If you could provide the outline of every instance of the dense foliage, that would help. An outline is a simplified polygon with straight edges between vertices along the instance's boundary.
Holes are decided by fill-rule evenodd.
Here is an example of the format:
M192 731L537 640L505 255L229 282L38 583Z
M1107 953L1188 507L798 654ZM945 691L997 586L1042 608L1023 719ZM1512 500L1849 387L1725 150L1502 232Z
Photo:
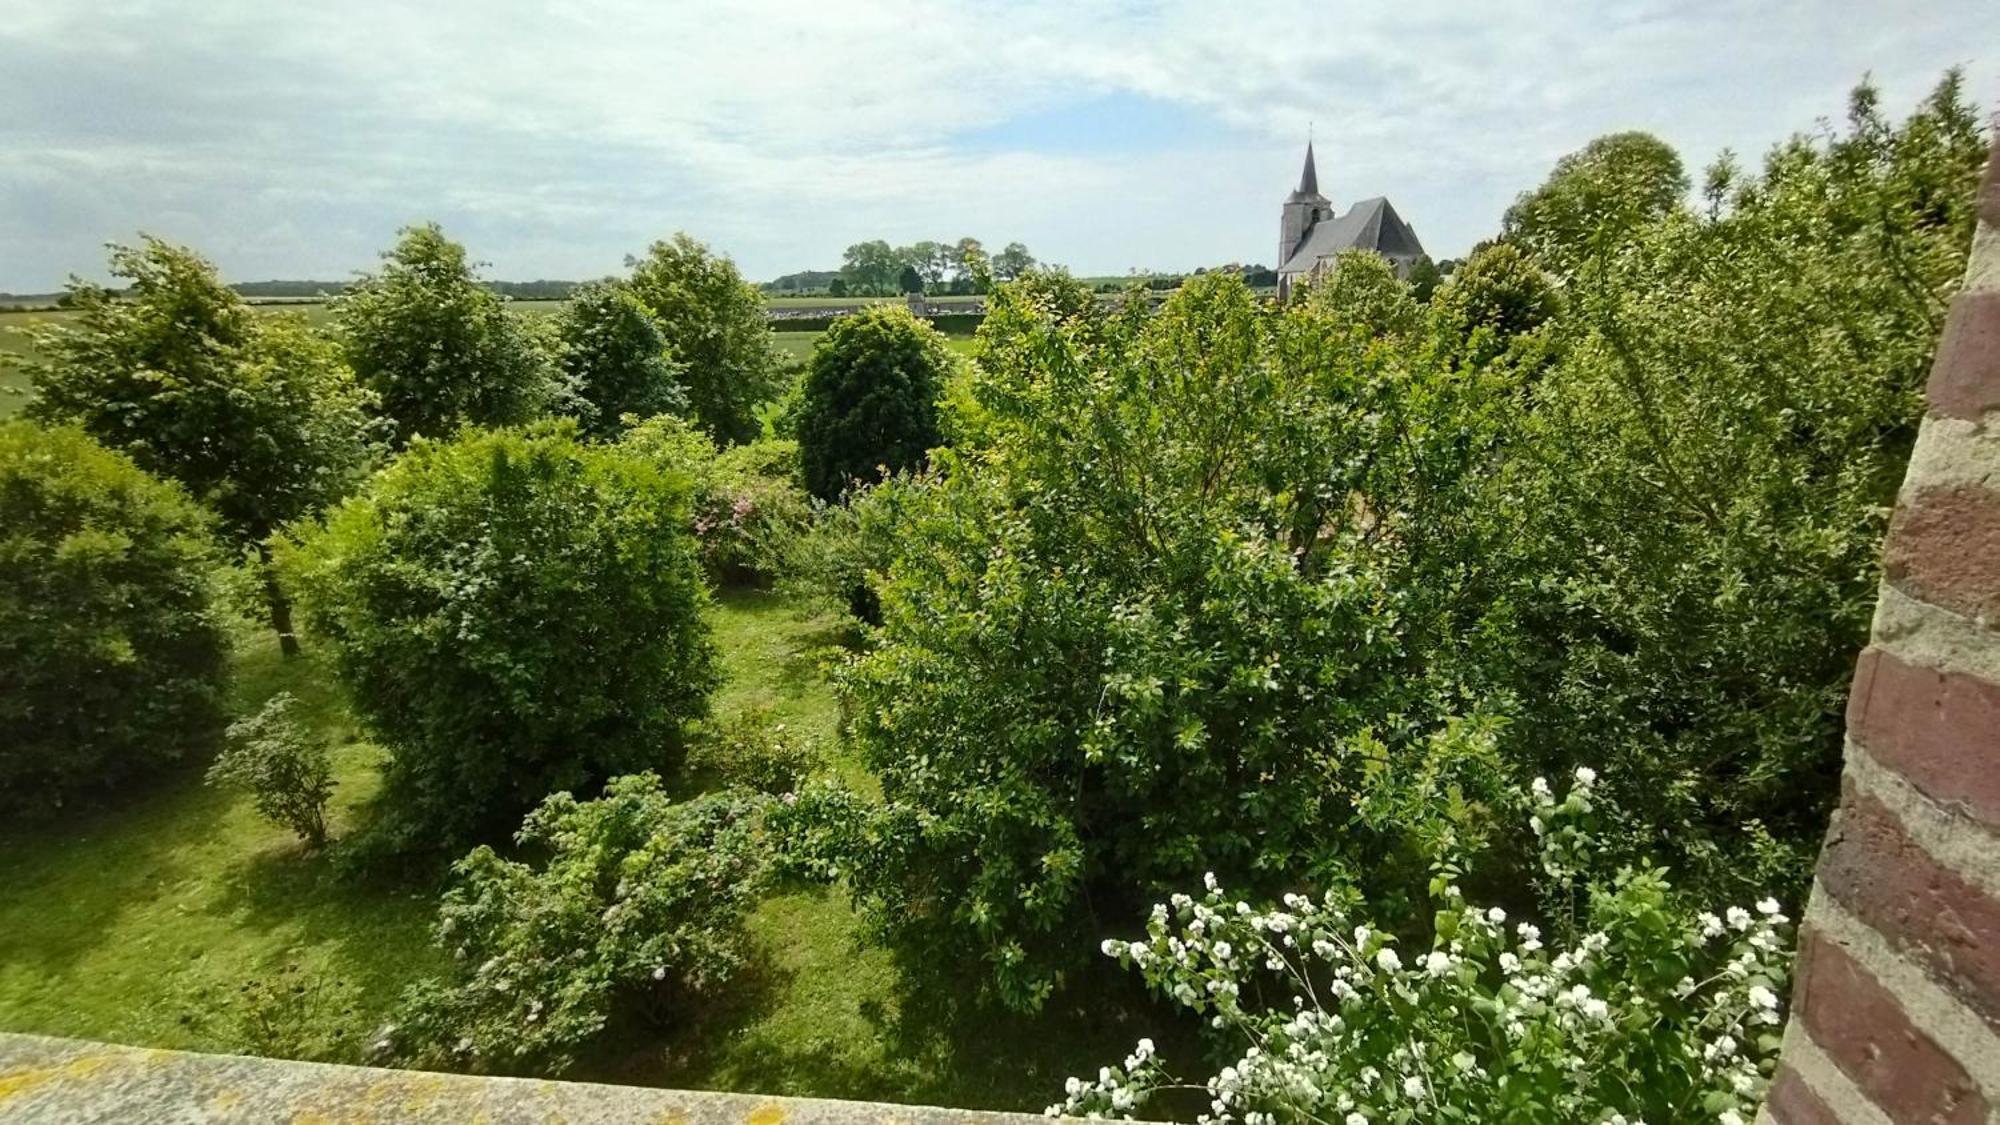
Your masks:
M1788 920L1773 899L1718 915L1677 906L1663 869L1629 870L1585 886L1576 862L1590 845L1591 771L1584 769L1562 802L1537 778L1532 825L1544 840L1543 865L1552 889L1579 900L1572 933L1557 932L1545 946L1540 928L1526 920L1511 927L1504 907L1470 907L1447 871L1432 882L1434 930L1427 952L1405 955L1394 930L1375 925L1344 897L1286 895L1282 906L1255 906L1230 898L1211 875L1200 898L1182 894L1154 907L1144 941L1106 940L1102 950L1247 1047L1200 1087L1211 1101L1202 1122L1336 1121L1347 1123L1460 1120L1528 1125L1751 1120L1776 1065L1789 960ZM1118 1068L1102 1068L1094 1082L1071 1077L1065 1099L1050 1114L1130 1116L1158 1090L1180 1088L1148 1038Z
M528 421L556 405L559 386L551 362L529 328L506 312L504 301L479 281L462 245L448 239L435 223L406 228L378 273L364 277L331 304L348 361L363 384L377 395L399 445L419 436L446 438L462 424L505 425Z
M321 847L326 841L325 809L334 787L329 756L323 738L290 715L298 700L286 691L273 696L258 713L229 726L227 745L211 764L206 776L209 784L236 788L249 793L258 812L273 823L293 830L309 847Z
M755 708L725 716L708 724L693 738L686 761L692 772L722 786L775 795L795 792L804 780L825 766L825 753L813 738L789 727L767 709Z
M1438 422L1484 390L1436 368L1404 368L1393 349L1313 302L1279 311L1257 301L1234 275L1193 279L1152 318L1135 305L1107 324L1084 312L1064 318L1032 298L1015 320L1026 336L987 350L973 394L984 413L984 446L944 458L939 476L881 486L899 504L895 558L879 591L883 626L844 677L856 742L882 780L885 804L872 822L853 876L856 890L897 944L938 964L983 964L1002 999L1036 1006L1080 959L1085 903L1112 915L1209 867L1249 881L1329 877L1351 859L1391 880L1398 834L1366 823L1383 757L1422 753L1442 717L1419 709L1400 619L1439 610L1390 581L1425 562L1450 519L1423 526L1388 521L1421 497L1446 509L1479 453L1463 429Z
M435 938L453 957L449 976L416 984L406 997L402 1019L385 1033L386 1045L414 1064L484 1072L559 1071L616 1016L627 1013L662 1023L729 981L744 960L744 918L755 902L768 862L757 824L763 800L725 793L676 804L663 793L657 775L643 773L613 779L598 799L580 802L567 792L554 793L525 819L516 840L534 863L505 859L488 847L480 846L459 862L439 913Z
M357 385L334 346L293 317L259 315L218 279L213 266L190 251L149 237L140 247L112 247L110 273L130 283L121 292L74 280L66 293L76 318L39 331L37 360L27 365L39 393L27 409L31 417L75 424L156 474L177 480L221 517L220 527L233 547L258 546L282 524L318 511L351 490L374 456L372 398ZM292 641L288 609L273 591L273 623L289 648Z
M210 520L179 487L159 481L74 428L45 429L19 421L0 425L0 810L45 812L74 796L105 791L147 769L205 744L220 730L224 640L211 604L210 573L216 561Z
M450 442L419 441L351 499L280 552L281 570L305 611L308 627L330 640L355 709L392 753L387 775L388 813L409 845L439 846L491 831L554 791L589 786L617 773L668 761L682 721L702 714L717 676L702 610L708 600L688 522L693 480L615 447L584 444L566 422L531 431L467 432Z
M734 264L683 233L652 244L643 258L628 258L631 291L653 315L676 359L685 366L683 377L690 415L720 444L749 441L760 432L755 407L777 395L781 388L777 356L772 347L762 294L743 279Z
M1685 202L1690 185L1678 153L1658 138L1644 132L1622 132L1597 138L1577 152L1562 157L1542 186L1522 194L1504 216L1503 231L1507 239L1524 247L1558 273L1569 274L1591 256L1615 252L1622 237L1672 213Z
M796 425L800 456L806 488L823 502L837 502L855 483L872 484L884 474L922 466L928 450L940 442L936 401L955 363L940 334L903 308L879 305L858 315L840 318L816 344L806 372Z
M810 505L798 482L798 452L794 441L767 439L718 450L705 434L677 417L659 417L635 426L623 439L623 448L657 466L688 474L694 482L690 524L709 576L719 584L769 583L786 571L796 543L812 521Z
M622 432L626 414L640 419L685 411L688 397L681 384L682 372L671 358L665 340L647 308L623 286L611 281L580 285L555 319L558 364L571 396L571 408L579 417L585 433L599 437Z

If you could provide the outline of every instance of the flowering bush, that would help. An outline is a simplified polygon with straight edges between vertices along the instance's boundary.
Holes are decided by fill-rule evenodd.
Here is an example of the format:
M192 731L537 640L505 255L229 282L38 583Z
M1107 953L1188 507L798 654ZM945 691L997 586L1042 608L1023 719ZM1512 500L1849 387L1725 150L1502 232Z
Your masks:
M840 781L824 774L805 778L795 790L781 794L767 816L766 823L774 855L774 868L780 875L828 884L842 877L855 851L857 827L865 823L870 810L868 800Z
M795 542L804 535L812 517L811 504L798 483L798 458L796 442L767 439L718 451L713 442L689 421L662 415L637 424L626 436L622 446L660 467L688 473L695 481L690 528L698 544L705 569L714 582L728 584L770 582L786 570Z
M419 1065L483 1071L562 1070L622 1003L655 1021L665 1020L686 1000L727 982L743 960L743 918L754 904L767 866L758 823L765 800L726 792L675 805L662 791L657 774L637 774L613 779L600 799L579 802L566 792L552 795L526 819L517 838L522 847L547 856L539 867L502 858L488 847L477 848L454 868L456 883L444 898L435 933L455 961L450 977L412 986L400 1023L386 1030L378 1046Z
M695 735L688 753L689 768L722 784L774 795L795 791L804 779L823 765L825 756L817 741L779 722L767 708L749 709L708 724Z
M1142 972L1150 985L1251 1045L1199 1088L1211 1101L1203 1121L1318 1121L1348 1124L1422 1121L1661 1123L1702 1119L1740 1125L1752 1117L1776 1060L1782 1023L1779 1003L1788 969L1787 920L1775 901L1692 917L1675 905L1663 870L1626 870L1606 885L1577 887L1588 848L1593 774L1584 768L1563 801L1537 779L1532 818L1552 899L1587 892L1587 906L1563 952L1546 945L1538 926L1465 903L1448 867L1433 884L1434 932L1427 950L1411 953L1397 935L1354 918L1341 896L1285 895L1281 908L1231 900L1212 875L1201 898L1180 894L1154 908L1145 941L1105 941L1103 952ZM1128 1116L1157 1091L1181 1088L1145 1039L1119 1068L1103 1067L1094 1081L1074 1078L1050 1115Z

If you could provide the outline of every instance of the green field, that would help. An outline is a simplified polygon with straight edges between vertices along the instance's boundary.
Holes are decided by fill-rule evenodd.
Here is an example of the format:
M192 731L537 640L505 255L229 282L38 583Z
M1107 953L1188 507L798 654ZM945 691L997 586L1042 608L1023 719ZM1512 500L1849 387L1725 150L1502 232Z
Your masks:
M202 785L200 764L189 762L114 808L68 812L44 825L0 830L0 1029L157 1046L360 1061L407 983L441 964L428 939L437 886L383 884L343 873L332 859L303 852L288 833L259 820L245 797ZM1128 1002L1099 999L1037 1018L936 1025L904 1022L901 977L886 951L864 945L860 919L838 888L793 887L770 896L751 917L756 954L747 975L690 1023L614 1037L573 1076L635 1083L1034 1110L1054 1099L1070 1069L1121 1055L1141 1031ZM820 668L833 624L772 593L734 590L720 596L710 614L727 678L716 708L768 707L788 724L833 738L838 710ZM270 634L246 622L238 625L234 708L249 711L280 689L300 696L304 718L338 742L334 832L346 831L376 787L383 751L360 737L318 651L284 662ZM859 762L835 758L841 773L864 780ZM1146 1013L1144 1022L1157 1036L1160 1017Z

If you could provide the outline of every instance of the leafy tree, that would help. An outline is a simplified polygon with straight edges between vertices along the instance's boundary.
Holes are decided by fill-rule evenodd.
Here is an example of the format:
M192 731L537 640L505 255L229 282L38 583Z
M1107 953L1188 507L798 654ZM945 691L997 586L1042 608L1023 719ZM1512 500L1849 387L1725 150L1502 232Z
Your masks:
M1921 392L1951 292L1961 281L1984 145L1980 118L1954 72L1900 128L1882 119L1872 87L1856 90L1845 133L1778 145L1760 175L1745 177L1725 161L1709 180L1718 190L1711 216L1677 209L1628 235L1623 253L1586 259L1566 286L1560 362L1538 381L1518 457L1502 465L1486 508L1507 531L1489 565L1514 576L1475 635L1491 638L1465 674L1515 697L1507 751L1526 770L1556 774L1585 762L1606 767L1608 807L1633 851L1671 858L1694 885L1718 895L1773 886L1801 889L1836 794L1848 682L1877 596L1879 542L1922 412Z
M207 743L221 729L225 642L211 603L210 573L215 563L210 517L179 487L148 475L125 456L102 448L77 428L46 429L16 420L0 425L0 671L0 806L18 814L45 812L77 796L108 791L126 779Z
M928 450L940 442L936 402L954 363L941 335L902 307L879 306L854 316L838 318L816 345L805 376L798 426L799 455L807 490L824 501L835 502L856 482L871 483L883 474L922 465Z
M684 383L692 417L720 444L750 441L762 431L754 408L780 393L782 381L761 294L743 279L734 264L683 233L652 244L644 258L628 258L631 291L652 313L676 359L684 365Z
M1408 286L1398 278L1388 260L1371 251L1356 249L1339 253L1332 268L1319 276L1306 289L1306 300L1316 309L1369 336L1406 336L1414 333L1422 319L1422 310Z
M901 292L907 295L911 294L920 295L925 292L925 281L922 274L913 263L903 267L899 277L899 287Z
M228 731L229 743L209 767L206 777L208 784L233 787L250 793L258 812L273 823L292 829L309 847L318 848L326 843L325 809L334 785L325 739L290 716L298 700L288 692L281 692L270 699L256 715L233 724Z
M1450 350L1462 355L1475 365L1490 361L1555 320L1561 309L1560 294L1549 277L1512 243L1494 243L1472 255L1439 287L1431 301L1433 322L1440 328Z
M556 319L559 367L566 379L585 433L600 437L621 432L625 414L642 418L685 411L688 399L680 381L682 373L670 357L665 341L646 306L617 282L600 282L578 287Z
M968 236L960 239L951 252L951 267L956 283L962 283L967 292L984 294L990 288L993 276L991 261L979 240Z
M1597 138L1577 152L1562 157L1542 186L1521 195L1507 212L1502 225L1505 237L1523 247L1551 270L1567 276L1588 256L1607 253L1635 230L1659 220L1683 203L1690 186L1678 154L1661 140L1644 132L1622 132Z
M415 1064L481 1072L562 1071L615 1015L626 1012L663 1024L730 982L746 958L745 918L756 902L769 865L758 822L766 799L727 792L676 804L663 792L658 775L644 773L612 779L601 798L581 802L565 791L549 797L525 819L515 840L535 863L504 859L489 847L478 847L457 864L435 928L436 943L451 953L450 972L411 987L390 1046Z
M369 466L374 452L371 400L340 361L337 349L294 317L258 316L216 276L213 266L188 250L149 237L138 247L112 246L111 273L130 282L122 294L76 280L67 289L77 317L37 334L39 358L26 365L40 392L26 410L34 418L78 425L107 446L126 452L146 470L178 481L221 516L220 529L232 548L254 547L268 559L264 541L281 525L316 512L347 493ZM296 651L288 604L273 585L269 600L273 625L288 656Z
M347 359L362 383L377 395L399 446L419 436L446 437L464 423L486 426L510 425L537 417L556 404L558 386L552 366L530 331L507 313L501 299L480 283L462 245L449 240L435 223L405 228L379 273L364 276L331 304Z
M865 292L879 294L889 293L896 282L903 263L897 253L886 241L872 240L849 246L843 256L842 273L851 285Z
M924 287L914 291L920 292L938 285L944 278L951 266L952 247L930 240L921 240L898 251L905 265L916 272Z
M1478 784L1491 733L1472 723L1448 739L1409 672L1406 617L1449 630L1447 595L1403 596L1401 577L1445 570L1426 555L1445 532L1404 513L1452 508L1489 456L1453 399L1480 389L1445 372L1402 366L1389 348L1314 306L1273 311L1230 274L1192 279L1151 318L1137 305L1108 318L1064 318L1026 293L998 294L1020 343L990 349L973 388L989 417L978 456L944 456L937 476L876 488L896 495L899 535L879 590L882 624L840 681L857 746L881 779L884 802L859 828L849 877L870 918L919 971L977 971L989 993L1018 1008L1039 1006L1078 968L1079 922L1140 912L1148 895L1211 870L1287 885L1357 879L1392 888Z
M848 284L845 278L835 277L828 284L828 295L834 297L844 297L848 295Z
M448 845L493 831L553 791L590 785L622 771L667 762L683 721L702 714L717 678L703 610L708 598L688 520L692 478L611 447L581 443L569 421L526 432L468 430L450 442L419 441L352 498L280 551L280 572L299 597L309 626L333 644L338 670L360 716L390 752L388 847Z
M1014 280L1035 269L1038 264L1026 247L1021 242L1011 242L992 258L992 270L995 278L1008 281Z

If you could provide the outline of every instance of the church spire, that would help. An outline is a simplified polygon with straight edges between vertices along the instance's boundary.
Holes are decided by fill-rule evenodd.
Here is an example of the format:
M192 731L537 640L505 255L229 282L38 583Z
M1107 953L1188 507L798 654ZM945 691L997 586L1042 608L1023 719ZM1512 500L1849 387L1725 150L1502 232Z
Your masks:
M1310 195L1318 194L1316 171L1311 138L1309 138L1302 175L1298 190L1301 194Z

